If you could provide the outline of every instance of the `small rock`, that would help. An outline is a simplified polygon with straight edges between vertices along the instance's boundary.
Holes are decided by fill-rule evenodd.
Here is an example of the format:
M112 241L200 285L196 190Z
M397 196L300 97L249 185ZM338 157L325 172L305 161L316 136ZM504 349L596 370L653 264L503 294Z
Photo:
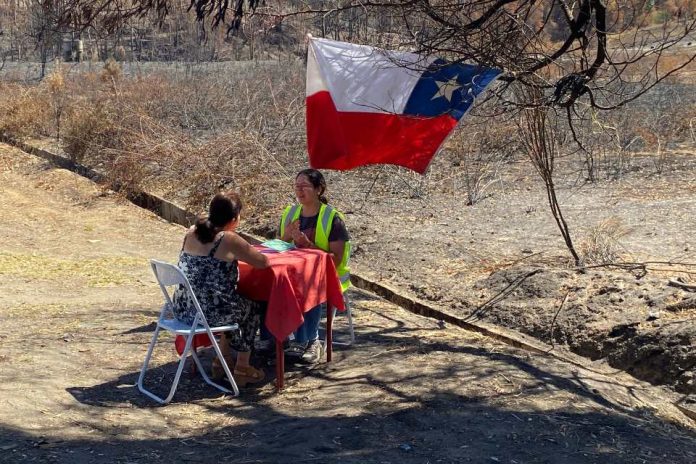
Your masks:
M531 254L534 252L531 249L527 248L526 248L522 250L521 253L526 254Z
M412 446L411 446L408 444L404 443L404 444L399 445L399 449L400 449L403 451L408 452L413 450Z
M660 311L650 311L648 314L647 321L651 321L659 319L661 315L660 316Z

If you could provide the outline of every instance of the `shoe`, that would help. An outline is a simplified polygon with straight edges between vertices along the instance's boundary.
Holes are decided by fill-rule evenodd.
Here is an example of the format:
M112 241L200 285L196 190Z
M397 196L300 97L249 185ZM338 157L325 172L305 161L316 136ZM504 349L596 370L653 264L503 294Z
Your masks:
M324 353L324 347L322 342L318 339L316 340L310 341L302 356L302 361L309 364L315 364L321 361Z
M234 369L233 375L235 382L238 386L243 387L250 383L259 383L265 379L265 372L261 369L257 369L251 366L247 366L243 367L239 366Z
M218 357L215 357L212 362L211 369L211 376L213 380L222 380L225 376L225 371L223 366ZM234 371L235 365L235 360L231 357L226 357L225 360L227 364L230 371Z
M307 343L302 343L291 341L288 346L284 351L286 357L295 358L301 358L305 352L307 347Z

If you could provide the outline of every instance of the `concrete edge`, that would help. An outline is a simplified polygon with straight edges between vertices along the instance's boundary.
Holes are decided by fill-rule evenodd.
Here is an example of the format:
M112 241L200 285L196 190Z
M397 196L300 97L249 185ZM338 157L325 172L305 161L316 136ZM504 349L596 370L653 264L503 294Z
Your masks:
M356 287L366 290L383 298L413 313L457 326L461 328L487 336L515 347L520 348L539 354L549 354L551 347L547 350L541 342L533 342L523 335L513 331L499 330L493 326L478 322L474 323L461 318L446 311L432 306L425 303L400 294L398 290L384 284L373 281L362 276L351 274L351 281Z
M415 314L454 325L463 329L480 334L516 348L542 355L550 356L564 362L605 375L611 375L619 370L589 363L587 359L561 348L554 347L519 332L479 321L466 320L435 307L401 294L397 289L356 274L351 274L351 283L356 287L374 294ZM129 191L125 193L129 201L156 214L167 221L188 227L195 221L196 215L178 205L160 197L143 191ZM65 157L34 146L22 141L0 134L0 141L16 147L23 151L42 158L57 166L71 171L96 182L105 183L109 182L105 175ZM686 398L672 403L683 415L691 420L696 422L696 414L682 405ZM255 244L262 242L264 238L245 232L238 232L248 241ZM112 182L111 188L117 192L123 189Z

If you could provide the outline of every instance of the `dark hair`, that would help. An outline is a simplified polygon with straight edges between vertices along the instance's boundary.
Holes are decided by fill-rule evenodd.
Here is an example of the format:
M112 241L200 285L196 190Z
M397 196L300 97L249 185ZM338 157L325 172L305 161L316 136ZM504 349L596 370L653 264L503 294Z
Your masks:
M327 187L324 177L321 172L315 169L309 168L301 171L296 175L296 179L302 175L306 176L314 188L320 188L319 196L319 200L327 205L328 201L325 195Z
M197 219L194 232L201 243L209 243L213 241L218 232L226 226L231 221L237 218L242 209L242 203L238 194L234 192L221 193L215 195L209 204L208 217L202 216Z

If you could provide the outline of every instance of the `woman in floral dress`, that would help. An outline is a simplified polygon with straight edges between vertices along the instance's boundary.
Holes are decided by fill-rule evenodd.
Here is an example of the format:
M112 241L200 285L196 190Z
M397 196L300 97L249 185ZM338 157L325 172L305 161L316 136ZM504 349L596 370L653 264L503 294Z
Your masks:
M238 384L242 386L263 380L265 376L263 371L249 365L251 349L266 304L243 297L237 292L238 270L238 259L256 268L268 268L268 258L255 249L235 232L239 224L242 204L238 195L233 192L216 194L210 203L208 216L199 218L186 234L180 255L179 266L187 277L209 324L214 326L238 324L240 330L221 334L221 350ZM196 311L188 293L181 287L175 291L173 299L175 316L180 320L192 324ZM225 374L217 357L213 362L213 376L219 378ZM234 362L230 348L237 351L236 365L232 366Z

